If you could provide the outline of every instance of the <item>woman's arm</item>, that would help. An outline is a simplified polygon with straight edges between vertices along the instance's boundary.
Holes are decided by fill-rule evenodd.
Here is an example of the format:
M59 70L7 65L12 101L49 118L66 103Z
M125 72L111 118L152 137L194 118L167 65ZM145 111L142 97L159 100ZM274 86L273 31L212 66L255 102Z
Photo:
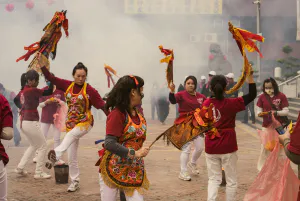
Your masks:
M249 83L249 93L241 97L244 99L244 103L246 107L249 103L250 103L256 98L257 94L257 90L256 85L253 78L253 74L252 71L248 78L247 82Z
M54 86L55 84L57 88L65 92L68 88L72 82L72 81L67 80L63 79L61 79L52 75L46 67L42 67L41 70L47 80L50 81Z
M44 89L42 95L43 96L48 96L52 94L53 92L53 85L52 82L48 89Z
M92 87L93 86L88 85L87 88L87 94L89 95L89 99L92 106L93 106L97 109L99 109L103 110L103 112L107 115L110 113L104 109L105 102L104 101L101 97L97 90Z
M281 111L275 111L275 116L288 116L289 110L289 108L288 107L284 107Z
M20 93L14 98L14 102L16 106L20 109L22 108L22 105L20 99Z
M176 104L177 102L176 101L175 94L171 92L169 94L169 100L171 104Z
M122 145L118 143L118 137L110 135L106 135L105 142L104 146L105 146L106 149L112 153L117 155L123 158L126 158L128 155L129 149Z

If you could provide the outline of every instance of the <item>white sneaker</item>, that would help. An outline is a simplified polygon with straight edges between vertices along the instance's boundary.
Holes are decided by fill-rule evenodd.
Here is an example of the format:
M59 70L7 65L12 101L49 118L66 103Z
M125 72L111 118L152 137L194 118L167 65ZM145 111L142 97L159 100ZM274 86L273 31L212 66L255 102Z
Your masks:
M188 173L189 172L180 172L179 177L179 179L186 181L191 181L191 177L190 176Z
M192 172L194 174L200 174L200 172L197 167L197 165L190 162L189 161L187 165L188 167Z
M42 173L37 173L34 175L34 179L47 179L51 178L51 175L48 174L44 172L40 172Z
M70 186L68 188L68 192L73 192L77 191L80 187L79 186L79 182L77 181L73 181L75 182L72 182Z
M29 173L23 169L17 168L13 171L16 171L14 172L22 176L25 176Z

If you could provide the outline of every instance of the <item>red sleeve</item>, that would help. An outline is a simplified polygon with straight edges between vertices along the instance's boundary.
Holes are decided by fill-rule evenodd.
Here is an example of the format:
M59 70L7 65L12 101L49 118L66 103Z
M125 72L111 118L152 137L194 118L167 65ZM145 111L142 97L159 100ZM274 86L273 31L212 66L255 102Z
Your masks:
M5 97L1 95L0 97L1 109L1 126L2 128L7 127L13 127L13 117L11 109L8 102L5 98Z
M245 107L244 100L242 97L237 97L239 98L229 98L228 101L229 99L231 104L230 105L232 109L232 112L237 113L246 109Z
M263 108L262 95L260 95L257 102L257 106L260 108Z
M68 88L72 82L72 81L67 80L58 78L54 76L50 73L46 67L42 67L41 69L46 79L50 81L52 84L56 85L57 88L65 92Z
M110 135L118 137L120 137L123 135L125 119L125 115L120 111L117 109L115 109L111 111L111 112L108 116L106 122L106 135Z
M103 110L106 115L107 113L104 109L105 102L104 101L101 97L97 90L95 89L90 85L88 85L87 88L87 92L89 96L89 98L91 105L95 107L97 109L101 109Z
M183 93L179 92L175 94L176 103L177 103L181 102L182 98L182 94Z
M281 94L281 107L284 108L289 106L289 104L286 96L282 93Z

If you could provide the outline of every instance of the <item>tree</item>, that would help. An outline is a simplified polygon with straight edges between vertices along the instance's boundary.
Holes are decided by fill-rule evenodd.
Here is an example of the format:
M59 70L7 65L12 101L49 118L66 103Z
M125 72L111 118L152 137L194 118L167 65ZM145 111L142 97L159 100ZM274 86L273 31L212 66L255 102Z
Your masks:
M287 45L282 48L282 52L286 55L285 58L279 59L277 61L281 66L283 69L284 77L288 78L289 77L297 75L297 72L300 68L300 60L297 58L290 56L290 55L293 51L292 47L291 47L288 45Z

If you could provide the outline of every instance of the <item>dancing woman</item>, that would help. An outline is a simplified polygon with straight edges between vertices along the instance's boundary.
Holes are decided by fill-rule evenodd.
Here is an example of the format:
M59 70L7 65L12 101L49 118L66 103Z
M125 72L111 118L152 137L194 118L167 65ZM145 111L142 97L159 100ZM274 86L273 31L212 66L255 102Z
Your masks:
M118 81L108 96L105 108L111 111L107 119L106 126L105 151L100 164L100 186L101 200L106 201L117 201L117 190L123 190L125 193L127 201L142 201L144 200L142 195L143 189L148 189L149 183L146 175L144 161L142 158L148 154L149 148L143 147L143 144L146 139L146 132L147 128L146 121L142 114L141 115L136 107L140 105L143 97L143 87L144 83L143 79L137 76L124 76L118 80Z
M257 94L256 85L254 82L252 73L248 78L249 88L249 94L236 98L225 98L224 95L227 83L225 76L221 75L217 75L212 78L211 83L212 98L207 99L203 104L204 108L212 104L214 105L213 111L216 121L215 125L219 132L220 136L210 136L206 135L205 140L205 144L206 160L209 180L208 185L208 196L207 201L215 201L217 197L219 187L222 180L222 166L225 171L227 185L226 186L226 201L234 201L235 199L237 187L237 173L236 168L238 159L237 154L238 149L235 128L236 113L245 110L245 106L247 105L255 99Z
M7 175L5 166L6 166L9 160L9 158L2 143L1 144L1 140L11 140L13 137L13 118L12 111L11 111L9 103L4 96L0 94L0 200L3 201L7 201Z
M48 96L45 96L40 99L40 104L38 105L42 108L41 119L41 128L46 140L48 135L51 125L52 127L52 131L54 142L54 149L58 146L59 146L60 142L61 130L54 125L54 115L58 110L60 106L59 102L61 101L65 102L64 92L56 88L55 84L53 87L53 91L52 95ZM51 82L46 80L47 87L44 89L48 89L51 84ZM36 158L34 158L33 161L36 162ZM58 162L63 164L63 161Z
M29 70L26 74L26 82L27 84L23 89L16 97L14 101L19 109L21 109L20 114L20 121L21 133L25 135L29 141L30 145L25 152L15 171L18 174L22 175L26 175L27 173L24 169L26 165L34 153L39 149L38 154L36 158L36 168L34 178L37 179L47 179L52 177L43 171L43 167L47 146L45 138L41 130L39 120L39 114L37 108L39 104L39 99L43 96L47 96L52 94L53 88L52 84L47 90L38 89L37 87L39 83L39 74L33 70Z
M169 99L172 104L179 104L179 117L175 120L174 124L179 124L183 122L188 114L194 112L198 108L202 108L202 105L206 98L205 96L197 92L196 93L197 85L197 79L193 76L188 76L184 82L185 90L174 94L175 88L174 84L171 85L171 90L169 95ZM186 143L182 148L180 159L181 163L181 170L179 176L179 178L185 181L189 181L192 179L188 173L187 168L188 166L194 174L199 174L199 170L197 168L197 161L201 155L201 154L204 149L204 138L200 136L193 140L195 147L194 151L193 151L191 160L189 163L189 157L191 149L191 142Z
M269 78L265 80L264 79L263 88L263 94L259 96L257 103L258 109L257 107L257 112L258 116L262 116L263 118L262 129L263 131L272 124L272 115L274 116L276 120L283 124L289 123L287 120L285 121L284 117L288 116L289 110L288 105L289 107L289 104L286 96L282 93L279 90L278 84L276 82L273 78ZM265 149L263 145L261 145L261 150L257 166L257 169L260 171L264 165L265 162L270 153L270 151L266 149ZM283 150L281 150L280 155L284 154ZM262 115L263 113L267 113L267 115Z
M38 60L39 64L38 64L41 68L41 70L47 80L54 84L56 88L65 92L65 96L68 107L67 117L66 122L66 131L67 133L60 145L53 150L50 151L48 155L49 160L54 164L61 159L62 156L65 151L68 151L69 175L71 179L71 183L68 189L68 192L76 192L79 188L79 170L77 156L77 152L79 143L79 139L88 133L92 129L94 122L93 117L91 113L91 105L97 109L101 109L105 112L104 107L105 103L102 99L98 92L90 85L86 83L86 79L88 74L88 69L80 62L74 67L72 74L75 81L64 80L66 79L61 79L52 75L45 66L47 65L44 59L41 59L41 55L39 53Z

